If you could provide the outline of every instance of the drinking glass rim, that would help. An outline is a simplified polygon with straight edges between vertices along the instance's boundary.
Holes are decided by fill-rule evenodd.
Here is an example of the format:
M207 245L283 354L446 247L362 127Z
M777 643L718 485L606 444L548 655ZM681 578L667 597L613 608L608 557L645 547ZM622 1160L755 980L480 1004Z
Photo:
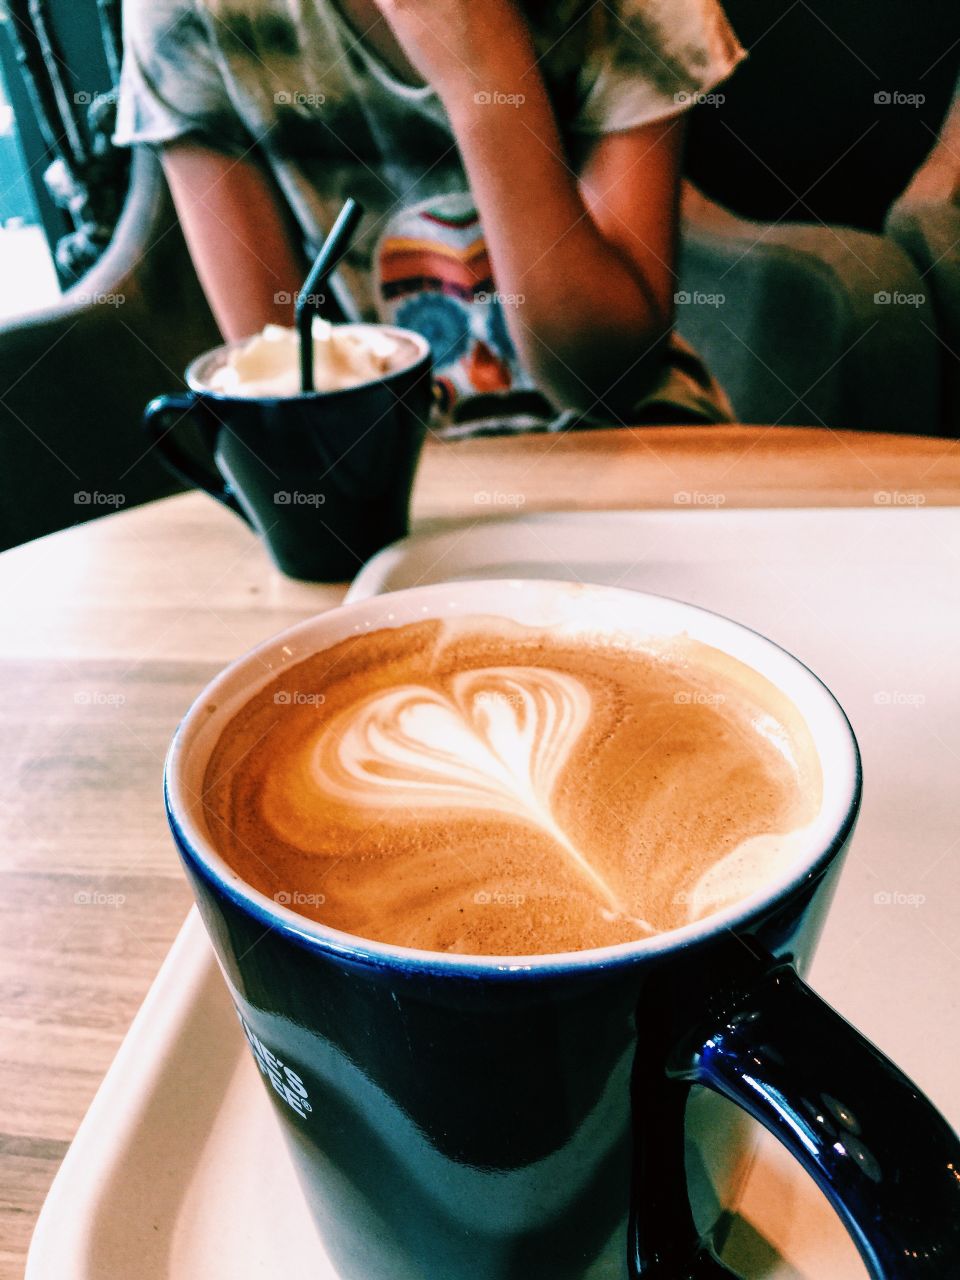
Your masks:
M850 722L832 691L800 659L758 631L714 611L658 594L611 586L546 579L473 579L415 587L351 602L294 624L241 655L204 687L181 720L167 754L164 771L164 799L169 826L183 857L207 880L260 923L309 948L367 965L467 977L545 977L551 974L595 971L650 960L744 927L823 876L851 834L858 814L862 785L860 753ZM624 629L638 641L692 635L765 676L793 703L810 730L822 768L824 793L819 815L811 825L810 850L791 859L788 866L761 888L726 907L680 927L610 946L571 951L502 956L436 952L365 939L310 919L248 885L219 854L198 816L203 804L199 789L187 788L183 775L190 766L202 781L211 752L228 721L288 664L293 665L351 635L350 620L368 618L363 629L380 629L443 616L444 610L423 605L420 613L396 619L397 607L464 592L472 605L459 611L465 615L498 615L496 605L477 606L484 593L531 588L559 597L572 593L579 604L586 592L631 599L638 607L663 609L695 624L693 629ZM810 725L807 702L801 705L785 686L733 648L694 633L698 630L735 636L747 650L762 654L768 663L784 669L815 705L817 725ZM336 632L294 654L291 644L314 634L318 628ZM827 769L822 742L831 737L834 746ZM244 676L258 664L264 671L257 681L247 682ZM593 634L611 635L611 629L596 627ZM202 756L199 767L190 757L192 751ZM276 666L265 660L271 654L279 659ZM197 736L203 739L206 749L196 747Z

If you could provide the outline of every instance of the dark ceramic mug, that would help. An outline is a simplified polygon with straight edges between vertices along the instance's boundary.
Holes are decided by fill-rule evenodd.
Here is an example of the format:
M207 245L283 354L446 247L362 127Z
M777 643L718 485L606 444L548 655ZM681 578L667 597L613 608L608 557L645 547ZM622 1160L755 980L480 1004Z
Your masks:
M352 578L368 557L407 533L410 493L433 401L430 346L422 336L409 330L377 326L411 345L411 363L370 382L338 390L303 393L280 398L232 396L210 389L210 377L230 349L243 343L226 344L197 358L184 373L189 392L157 397L146 407L143 426L167 467L185 483L201 488L241 516L262 537L276 565L291 577L317 581L343 581ZM213 465L205 465L180 439L185 425L194 426Z
M960 1142L944 1119L902 1073L803 983L858 813L862 781L856 740L840 706L812 673L773 643L728 620L687 605L619 589L548 582L480 582L433 585L357 602L302 623L233 664L201 694L176 734L165 769L168 819L244 1028L273 1101L326 1249L343 1280L706 1280L733 1275L718 1259L710 1241L722 1190L700 1173L733 1168L746 1151L744 1135L729 1126L728 1098L774 1133L819 1184L847 1226L874 1280L960 1277ZM669 933L609 948L558 955L499 958L433 954L362 940L314 922L243 884L218 856L205 829L199 797L211 749L233 713L282 669L363 629L478 612L579 633L670 637L683 632L738 658L787 693L810 727L824 773L823 804L791 869L734 906ZM695 1111L704 1169L698 1174L685 1150L685 1123Z

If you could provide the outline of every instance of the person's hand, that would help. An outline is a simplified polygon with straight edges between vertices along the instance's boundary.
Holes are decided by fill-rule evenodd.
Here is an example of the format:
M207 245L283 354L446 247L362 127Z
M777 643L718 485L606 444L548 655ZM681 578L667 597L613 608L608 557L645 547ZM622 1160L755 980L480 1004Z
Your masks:
M503 88L502 79L506 77L508 84L524 72L535 63L536 59L528 27L514 0L375 0L410 62L441 96L457 94L473 98L478 93Z

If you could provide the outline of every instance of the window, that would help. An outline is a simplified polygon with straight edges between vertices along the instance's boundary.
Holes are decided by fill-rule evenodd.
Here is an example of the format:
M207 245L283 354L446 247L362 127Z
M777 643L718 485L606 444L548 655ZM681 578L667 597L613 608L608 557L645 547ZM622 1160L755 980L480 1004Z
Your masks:
M0 74L0 283L0 322L51 305L60 298L60 289L46 237L40 224L17 130L13 109L9 102L2 76Z

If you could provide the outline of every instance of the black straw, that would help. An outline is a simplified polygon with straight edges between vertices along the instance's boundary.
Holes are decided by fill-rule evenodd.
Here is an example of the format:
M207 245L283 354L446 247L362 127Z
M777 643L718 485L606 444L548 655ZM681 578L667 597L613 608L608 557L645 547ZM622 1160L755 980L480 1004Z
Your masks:
M327 279L349 248L358 223L363 214L363 208L352 198L348 198L324 242L298 295L295 307L296 325L299 332L301 388L304 393L314 391L312 322L314 314L319 314L318 298Z

